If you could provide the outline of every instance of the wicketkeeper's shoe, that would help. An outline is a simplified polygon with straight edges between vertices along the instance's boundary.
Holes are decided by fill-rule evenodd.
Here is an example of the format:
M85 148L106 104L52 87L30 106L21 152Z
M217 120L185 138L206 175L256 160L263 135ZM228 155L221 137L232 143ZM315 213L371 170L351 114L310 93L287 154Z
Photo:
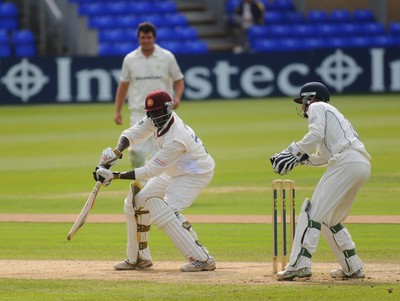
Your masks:
M288 280L292 280L297 277L297 278L301 278L310 277L312 276L311 268L309 267L305 267L298 270L292 270L294 271L286 270L282 271L277 273L277 280L280 281Z
M115 263L114 265L114 269L117 270L127 270L144 269L149 268L153 265L151 260L147 260L137 259L139 260L135 263L131 263L127 258L125 261Z
M342 268L338 268L340 269L333 270L331 271L330 276L333 278L349 279L350 278L365 278L365 274L362 268L350 275L345 274Z
M212 271L216 269L216 265L215 261L213 257L209 257L207 261L203 262L201 261L197 261L191 262L181 267L180 270L182 272L191 272L208 271Z

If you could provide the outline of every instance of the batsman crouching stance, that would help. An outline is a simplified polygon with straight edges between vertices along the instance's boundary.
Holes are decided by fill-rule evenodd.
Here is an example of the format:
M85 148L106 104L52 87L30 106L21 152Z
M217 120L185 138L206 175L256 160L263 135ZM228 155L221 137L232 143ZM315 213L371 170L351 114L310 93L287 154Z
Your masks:
M123 131L115 149L108 148L104 150L99 164L94 173L95 179L103 182L106 187L115 179L124 179L133 180L127 197L124 206L127 222L127 260L115 264L114 269L119 270L126 270L147 268L152 266L150 251L147 240L150 222L155 225L167 235L187 259L189 263L181 267L182 272L210 271L216 268L215 261L204 246L199 243L197 235L187 220L180 212L191 205L203 188L207 186L213 177L215 165L214 161L192 129L186 125L173 110L173 102L171 98L165 91L157 90L148 93L145 102L145 109L147 116L133 126ZM122 157L122 152L132 144L138 143L153 135L156 140L157 153L146 165L127 172L113 172L107 169L116 163L118 159ZM136 180L150 179L142 189Z
M309 120L309 131L300 142L294 142L286 149L270 158L274 171L282 175L286 174L299 164L315 166L327 165L327 169L317 185L311 200L306 199L302 206L291 251L290 261L283 271L277 273L278 280L289 280L311 276L311 259L317 248L321 232L341 265L339 269L331 271L330 276L334 278L365 278L362 261L356 253L355 245L347 229L342 223L348 215L359 190L368 179L370 175L370 162L371 158L357 134L348 120L334 107L329 104L329 92L324 84L317 82L310 82L302 87L299 98L294 99L295 103L300 103L303 116ZM309 154L316 149L315 153Z

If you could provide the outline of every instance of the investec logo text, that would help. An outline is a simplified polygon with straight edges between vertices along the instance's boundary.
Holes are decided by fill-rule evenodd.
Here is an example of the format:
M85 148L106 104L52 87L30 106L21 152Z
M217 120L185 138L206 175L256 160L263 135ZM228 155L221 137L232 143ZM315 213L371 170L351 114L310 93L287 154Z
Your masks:
M250 65L242 71L230 61L226 60L216 61L214 67L193 66L185 70L185 79L186 87L184 96L188 99L206 99L216 94L223 98L237 98L243 93L251 97L265 97L277 90L284 95L296 95L300 87L293 84L290 79L293 74L306 77L312 71L319 75L322 81L327 84L332 91L341 92L356 81L358 76L364 72L354 59L340 50L324 58L321 63L315 70L311 70L307 64L295 62L286 65L280 70L274 70L263 64ZM90 69L82 69L75 71L71 68L72 58L68 57L55 58L57 74L56 82L50 82L49 76L43 73L39 66L32 64L26 59L11 67L1 79L1 82L11 94L25 102L27 102L50 84L57 86L56 102L90 102L95 100L102 102L112 101L114 93L113 86L119 82L120 69L109 70L100 68ZM387 63L390 71L389 86L385 86L385 72L386 64L384 59L385 49L378 48L370 50L370 61L371 75L369 91L373 92L400 91L400 60L393 61ZM239 79L239 86L233 86L232 78ZM75 90L77 95L72 95Z

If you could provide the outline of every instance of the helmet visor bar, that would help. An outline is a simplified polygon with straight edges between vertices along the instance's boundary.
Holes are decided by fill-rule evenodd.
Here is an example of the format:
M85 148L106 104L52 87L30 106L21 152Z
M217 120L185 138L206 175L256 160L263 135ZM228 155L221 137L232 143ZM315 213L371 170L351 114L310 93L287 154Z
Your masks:
M316 92L303 92L305 93L301 93L301 97L303 97L303 103L305 104L309 104L314 100L316 96Z

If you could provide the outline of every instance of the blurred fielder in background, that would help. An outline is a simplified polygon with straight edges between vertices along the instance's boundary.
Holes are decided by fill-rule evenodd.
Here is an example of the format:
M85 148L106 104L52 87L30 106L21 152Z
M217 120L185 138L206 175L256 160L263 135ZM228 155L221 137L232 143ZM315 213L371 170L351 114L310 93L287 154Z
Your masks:
M316 187L311 200L307 199L303 203L299 217L289 263L284 270L277 274L278 280L290 280L296 277L311 277L311 259L317 248L321 231L335 255L341 267L330 272L332 278L365 278L362 262L356 253L355 245L347 229L342 223L348 215L357 194L359 190L368 179L370 175L370 162L371 158L350 122L334 107L328 103L330 99L329 90L320 82L311 82L304 85L301 89L299 98L293 100L301 105L300 113L309 120L308 132L301 141L291 143L288 148L270 158L274 171L282 175L286 174L299 164L315 166L327 165L327 169Z
M140 46L138 48L126 55L123 61L120 80L117 90L115 100L115 113L114 120L118 125L122 124L122 118L121 111L126 98L128 95L128 105L130 112L130 125L132 126L144 117L143 107L145 98L148 93L156 89L161 89L172 95L175 108L179 106L184 89L183 75L173 54L169 51L155 44L156 34L156 27L147 21L138 25L137 35ZM154 139L150 139L134 146L129 148L130 154L130 160L133 167L143 166L145 162L153 156L155 152Z
M102 181L105 186L109 185L113 179L122 179L135 180L150 179L141 191L136 181L132 182L124 207L127 221L127 260L115 264L114 269L119 270L143 269L153 266L147 240L151 222L164 232L178 248L187 259L189 263L181 267L182 272L210 271L216 268L214 259L199 242L196 234L187 220L180 212L191 205L203 188L207 186L213 177L215 164L213 159L203 145L201 140L189 126L185 125L173 110L174 104L168 93L157 89L145 96L145 109L147 116L131 127L122 132L115 149L108 148L104 150L98 167L94 173L95 179ZM104 167L113 166L122 155L122 152L130 145L138 143L152 136L156 138L157 153L145 165L127 172L112 172Z

